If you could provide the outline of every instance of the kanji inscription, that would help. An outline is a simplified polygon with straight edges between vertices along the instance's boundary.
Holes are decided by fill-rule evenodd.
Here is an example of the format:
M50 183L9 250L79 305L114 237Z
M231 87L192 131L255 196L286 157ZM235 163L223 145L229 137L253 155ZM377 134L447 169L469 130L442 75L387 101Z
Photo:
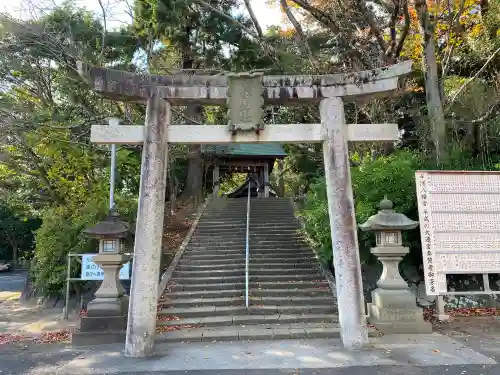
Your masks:
M426 291L428 295L438 295L447 293L446 274L457 273L500 273L500 200L500 172L417 171L416 176L416 184L422 246Z
M229 124L231 131L235 132L239 130L246 131L256 131L262 128L262 108L264 101L262 95L262 73L240 73L238 74L228 74L228 98L227 100Z

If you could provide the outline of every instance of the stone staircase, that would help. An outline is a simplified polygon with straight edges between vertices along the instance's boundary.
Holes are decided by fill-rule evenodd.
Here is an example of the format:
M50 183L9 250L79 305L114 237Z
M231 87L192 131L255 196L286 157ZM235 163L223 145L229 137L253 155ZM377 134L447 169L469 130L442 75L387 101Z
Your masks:
M158 324L166 332L158 335L158 341L202 341L339 337L339 331L335 298L313 252L298 233L299 225L289 200L284 198L251 199L250 222L250 262L249 309L245 309L245 257L246 199L225 199L219 198L211 201L201 217L196 230L159 303Z

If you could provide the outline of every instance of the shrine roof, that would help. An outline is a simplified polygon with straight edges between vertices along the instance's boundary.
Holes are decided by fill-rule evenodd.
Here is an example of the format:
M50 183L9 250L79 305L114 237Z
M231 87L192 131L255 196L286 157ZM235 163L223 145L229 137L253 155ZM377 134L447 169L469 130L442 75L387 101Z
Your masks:
M279 158L283 158L287 155L281 145L273 143L261 144L256 144L234 143L235 144L215 145L202 145L202 152L207 155L226 156L255 156Z

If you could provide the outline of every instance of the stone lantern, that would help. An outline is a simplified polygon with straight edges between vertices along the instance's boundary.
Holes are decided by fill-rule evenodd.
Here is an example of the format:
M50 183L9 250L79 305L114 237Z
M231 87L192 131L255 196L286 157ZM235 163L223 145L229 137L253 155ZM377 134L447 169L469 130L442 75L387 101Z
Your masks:
M128 299L119 279L119 272L123 265L129 261L130 257L123 254L125 241L129 231L129 226L126 222L122 221L116 211L111 209L107 218L88 229L84 230L84 234L99 241L99 253L92 257L93 262L100 266L104 274L103 280L99 288L95 293L95 298L87 304L87 316L81 318L80 331L78 337L78 345L95 342L100 343L106 343L124 340L128 311ZM75 334L72 339L75 343Z
M423 320L423 309L417 306L415 297L399 273L399 264L405 255L409 253L409 248L402 246L402 231L414 229L418 226L418 222L410 219L403 214L395 212L391 201L386 198L380 202L380 209L378 213L372 216L364 223L359 225L361 231L374 231L376 236L376 247L371 249L371 253L376 256L383 266L383 272L377 283L378 288L372 291L372 303L368 304L368 321L384 333L429 333L433 331L430 324Z

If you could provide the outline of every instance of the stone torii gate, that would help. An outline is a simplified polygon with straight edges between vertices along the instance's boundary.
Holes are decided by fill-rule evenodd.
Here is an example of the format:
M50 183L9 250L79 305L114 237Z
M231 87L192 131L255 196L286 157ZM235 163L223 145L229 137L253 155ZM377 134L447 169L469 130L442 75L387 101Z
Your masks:
M347 141L391 141L399 139L397 124L345 124L344 101L363 99L397 90L399 77L410 72L412 62L405 62L388 67L355 73L317 76L264 76L257 74L214 76L181 75L161 76L135 74L117 70L88 66L79 62L80 74L95 90L113 99L147 103L146 125L124 125L120 126L92 125L91 142L105 144L143 144L141 176L132 279L125 351L125 357L143 357L153 354L155 336L166 177L167 143L206 144L275 142L280 143L323 143L323 150L340 326L343 344L347 348L359 348L368 343L360 264ZM229 105L230 125L171 125L171 106L194 104L206 105ZM319 104L321 124L276 124L264 126L260 120L261 106L266 105L284 105Z

